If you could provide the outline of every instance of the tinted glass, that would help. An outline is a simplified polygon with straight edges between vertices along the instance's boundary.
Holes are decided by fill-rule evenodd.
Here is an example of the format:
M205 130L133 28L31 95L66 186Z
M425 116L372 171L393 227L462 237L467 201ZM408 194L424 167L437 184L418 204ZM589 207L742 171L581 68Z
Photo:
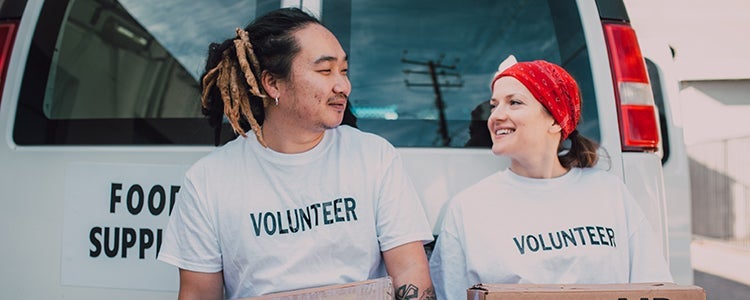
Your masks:
M349 38L351 79L353 86L351 101L361 129L381 134L397 146L440 147L487 146L491 144L486 127L490 94L489 83L500 62L512 53L520 61L542 59L557 63L571 71L584 89L586 113L581 131L595 139L599 138L587 50L575 1L549 1L545 0L513 1L475 0L470 1L394 0L352 1L351 14L351 28Z
M645 60L655 104L658 110L662 141L661 143L663 155L661 160L663 165L668 160L670 155L669 130L664 97L662 90L660 71L656 64L650 59L646 58Z
M280 6L277 1L195 1L183 0L141 1L131 0L111 1L78 0L74 1L47 1L40 16L24 78L14 132L16 143L24 145L64 144L85 145L104 145L213 144L218 131L222 143L233 137L228 125L219 131L212 129L200 114L198 77L202 71L208 44L230 38L234 28L243 26L259 12ZM520 60L545 59L565 66L581 84L584 102L582 133L599 140L598 122L588 56L575 1L493 1L487 0L459 1L393 0L364 1L322 0L318 13L323 21L338 37L349 55L352 92L350 100L360 129L384 136L398 147L487 147L489 143L485 122L488 114L489 82L500 61L512 53Z

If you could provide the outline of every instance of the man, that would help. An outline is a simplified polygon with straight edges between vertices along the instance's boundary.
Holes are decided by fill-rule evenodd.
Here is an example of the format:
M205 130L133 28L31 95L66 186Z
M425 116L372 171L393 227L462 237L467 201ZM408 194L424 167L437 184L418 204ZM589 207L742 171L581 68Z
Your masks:
M203 110L217 127L224 114L236 132L242 135L198 161L187 172L183 190L170 220L158 259L180 267L180 299L221 299L224 291L227 298L249 297L282 291L365 280L391 275L398 299L435 298L423 244L432 240L431 232L417 195L406 174L399 155L385 139L341 125L351 87L347 74L347 57L335 36L314 18L298 9L280 9L259 18L243 30L238 29L236 38L211 46L203 79ZM249 127L255 135L244 134Z

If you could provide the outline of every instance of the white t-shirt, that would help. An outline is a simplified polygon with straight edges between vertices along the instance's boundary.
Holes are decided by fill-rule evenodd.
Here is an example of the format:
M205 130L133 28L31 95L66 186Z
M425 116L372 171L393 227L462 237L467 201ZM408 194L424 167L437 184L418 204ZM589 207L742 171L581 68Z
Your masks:
M456 195L450 203L443 220L442 228L430 260L431 274L439 299L466 299L466 289L477 283L535 283L540 284L662 282L671 282L672 278L652 228L630 193L620 179L604 171L591 168L573 168L563 176L551 179L536 179L519 176L508 170L494 174Z
M432 233L417 194L406 174L400 157L395 148L382 138L347 126L325 131L323 139L315 148L300 154L283 154L261 146L252 133L246 138L238 138L201 159L189 169L164 237L158 259L184 269L201 272L223 272L226 297L233 298L256 296L281 291L372 279L386 275L380 252L414 241L432 241Z

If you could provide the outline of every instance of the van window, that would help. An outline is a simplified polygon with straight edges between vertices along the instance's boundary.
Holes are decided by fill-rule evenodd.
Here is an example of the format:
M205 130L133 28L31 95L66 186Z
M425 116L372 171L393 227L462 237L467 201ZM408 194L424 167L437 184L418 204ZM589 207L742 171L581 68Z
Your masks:
M110 1L78 0L74 1L46 1L37 25L24 76L14 130L14 141L20 145L213 145L216 133L200 113L199 79L209 43L232 37L234 27L246 25L259 12L267 12L269 1L138 1L132 0ZM339 39L349 55L352 87L350 102L360 129L382 135L397 147L488 147L490 143L485 123L488 115L487 102L490 96L489 82L499 63L512 53L520 60L544 59L560 64L569 70L580 84L584 101L581 132L598 141L600 137L593 83L587 49L575 1L542 0L495 1L401 0L337 1L322 1L320 17ZM220 139L224 143L234 136L228 126L223 126Z

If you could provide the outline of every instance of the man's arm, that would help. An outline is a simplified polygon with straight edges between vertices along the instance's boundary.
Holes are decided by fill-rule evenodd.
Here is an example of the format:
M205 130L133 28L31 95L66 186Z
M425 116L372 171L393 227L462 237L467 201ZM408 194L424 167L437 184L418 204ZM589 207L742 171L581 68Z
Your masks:
M180 300L203 299L214 299L219 300L223 299L223 272L209 273L196 272L183 269L180 269L179 273L180 279L180 285L178 299Z
M394 285L396 300L409 299L436 299L434 290L430 276L428 263L422 242L416 241L393 248L383 252L383 257L388 274L391 276Z

